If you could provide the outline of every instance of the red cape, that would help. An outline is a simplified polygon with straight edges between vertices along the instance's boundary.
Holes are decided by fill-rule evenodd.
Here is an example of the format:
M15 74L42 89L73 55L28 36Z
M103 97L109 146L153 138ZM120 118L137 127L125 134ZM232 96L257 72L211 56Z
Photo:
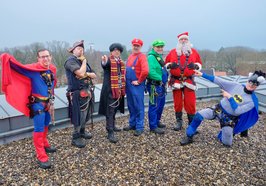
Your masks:
M31 71L39 72L48 70L47 69L47 68L42 67L38 62L31 64L24 65L17 61L12 55L5 53L0 56L0 60L2 61L2 90L5 95L7 102L11 105L16 109L24 114L24 115L29 116L29 110L27 106L28 100L28 96L31 95L31 80L27 77L18 73L11 68L10 64L12 63L24 69ZM56 68L55 66L51 64L50 69L56 77ZM56 81L55 80L55 84L54 87L56 85Z

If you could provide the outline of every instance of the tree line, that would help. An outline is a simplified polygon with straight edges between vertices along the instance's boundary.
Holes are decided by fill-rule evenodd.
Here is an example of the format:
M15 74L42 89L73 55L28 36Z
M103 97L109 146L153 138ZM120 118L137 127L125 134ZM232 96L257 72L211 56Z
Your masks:
M217 71L225 71L229 75L246 75L254 70L259 69L266 71L266 50L259 51L251 48L243 47L226 47L228 48L221 47L218 51L204 50L198 50L201 57L204 69L209 69L213 68ZM66 79L65 75L64 64L69 55L70 55L67 50L71 46L68 42L60 41L50 41L52 42L42 43L37 42L26 46L7 48L0 50L0 54L5 52L9 53L15 57L19 61L24 64L35 62L37 58L36 54L39 49L43 48L47 48L51 53L53 57L53 61L57 68L58 86L64 86L66 83ZM94 50L90 48L85 50L85 55L89 63L98 76L97 82L100 83L102 82L103 72L101 65L101 56L110 53L107 51L100 51ZM122 46L124 47L124 51L121 56L123 60L126 60L132 50L126 50L126 46ZM163 55L167 55L168 51L165 51ZM148 51L143 53L147 53L151 48L151 46Z

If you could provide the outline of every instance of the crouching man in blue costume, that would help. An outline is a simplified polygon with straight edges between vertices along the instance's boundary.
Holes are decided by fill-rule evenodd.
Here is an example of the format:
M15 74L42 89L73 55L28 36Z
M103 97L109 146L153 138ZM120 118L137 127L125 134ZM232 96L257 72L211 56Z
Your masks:
M193 138L199 126L204 119L212 120L214 119L218 119L221 126L221 130L218 135L218 139L226 146L231 146L233 141L233 136L239 133L243 136L247 134L248 129L255 125L258 119L258 100L254 92L254 91L265 79L265 74L261 71L257 71L249 74L249 78L245 86L237 82L226 81L221 78L214 76L212 76L196 71L195 76L200 76L213 82L217 84L222 90L223 99L220 102L220 103L213 107L204 109L197 112L192 122L186 130L186 136L180 142L181 145L187 145L193 142Z

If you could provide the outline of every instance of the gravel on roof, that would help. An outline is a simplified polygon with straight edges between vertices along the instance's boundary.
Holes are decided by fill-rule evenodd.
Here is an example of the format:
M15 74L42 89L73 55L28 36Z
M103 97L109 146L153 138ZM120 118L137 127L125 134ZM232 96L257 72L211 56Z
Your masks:
M175 122L173 107L169 107L165 109L162 120L167 126L165 134L161 136L150 133L147 124L147 112L145 118L145 133L139 137L135 137L132 132L121 132L116 134L119 139L118 144L110 144L106 138L105 123L104 121L96 123L93 132L93 138L87 141L87 146L81 150L71 146L71 138L72 128L54 131L49 134L49 138L52 145L56 146L58 150L55 154L50 154L50 159L53 164L52 168L48 170L39 169L36 162L32 139L25 139L0 146L0 185L266 185L265 169L266 155L265 126L266 115L261 113L259 122L249 132L249 138L235 137L233 146L229 148L224 147L216 138L219 129L219 125L217 121L205 121L199 128L199 134L195 136L193 144L186 146L180 146L179 141L184 135L184 130L177 132L172 130ZM127 125L127 117L119 117L117 120L117 126L122 127ZM198 109L213 105L214 101L205 103L198 103Z

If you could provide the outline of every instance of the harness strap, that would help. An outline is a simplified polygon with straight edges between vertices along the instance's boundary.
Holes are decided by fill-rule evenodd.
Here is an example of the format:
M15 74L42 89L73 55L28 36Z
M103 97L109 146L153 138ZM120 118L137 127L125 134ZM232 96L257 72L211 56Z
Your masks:
M178 57L178 64L179 68L181 71L181 76L183 74L185 69L187 66L188 61L189 57L189 56L186 55L186 58L184 66L181 65L181 61L180 56L176 56Z
M149 83L156 86L162 86L163 84L163 82L162 81L154 80L147 78L147 83Z
M188 79L193 79L192 76L187 77L183 76L177 76L171 75L171 78L181 81L184 81Z
M233 116L225 112L224 111L221 106L222 105L218 104L214 107L216 108L209 108L212 109L214 112L214 118L212 119L218 118L218 119L220 123L221 128L226 127L224 126L229 126L233 128L234 128L234 127L238 120L238 116Z

